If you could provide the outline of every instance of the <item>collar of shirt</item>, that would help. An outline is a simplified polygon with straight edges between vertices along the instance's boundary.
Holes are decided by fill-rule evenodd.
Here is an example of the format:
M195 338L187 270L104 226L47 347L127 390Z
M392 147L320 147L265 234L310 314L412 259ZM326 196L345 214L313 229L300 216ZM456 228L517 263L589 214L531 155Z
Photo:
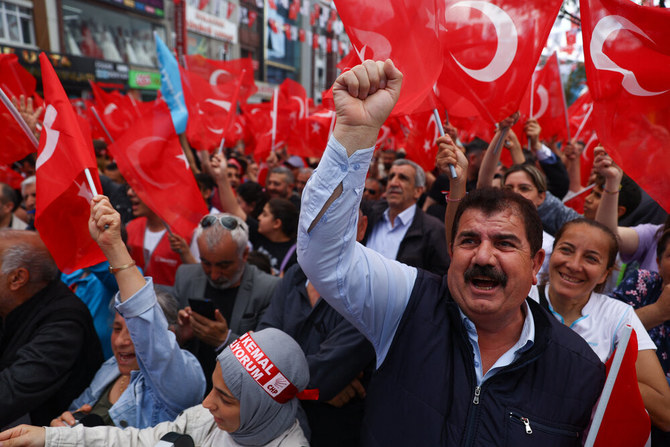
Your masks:
M390 208L388 208L384 211L383 216L384 221L389 227L389 231L396 230L396 228L408 227L413 221L414 216L416 211L416 203L399 213L396 217L395 225L391 225L390 214Z
M484 375L481 359L481 355L478 343L478 336L476 328L473 322L459 309L460 314L468 335L468 338L473 348L474 355L473 358L478 386L505 367L511 364L524 352L530 349L534 343L535 332L534 319L528 303L524 300L525 319L519 339L509 350L502 355L488 371Z
M590 316L590 311L594 304L591 304L593 300L590 299L582 309L580 318L577 319L569 326L572 330L579 323ZM545 294L549 308L550 312L561 322L561 324L565 325L565 321L562 315L555 311L552 305L548 292L549 288L549 284L546 284Z

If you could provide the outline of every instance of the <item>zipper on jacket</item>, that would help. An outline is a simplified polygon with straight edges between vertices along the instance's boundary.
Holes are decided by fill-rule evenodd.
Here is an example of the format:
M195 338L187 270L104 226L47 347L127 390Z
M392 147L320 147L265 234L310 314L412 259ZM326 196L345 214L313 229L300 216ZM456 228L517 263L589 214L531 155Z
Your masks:
M533 433L532 428L531 428L529 419L525 417L519 416L511 412L509 414L511 418L519 420L524 425L526 433L527 434L529 435Z
M474 393L473 404L478 405L479 403L481 391L481 386L477 385L475 388Z
M579 437L579 433L575 430L565 429L545 425L536 421L533 421L532 426L537 430L553 435L570 437L575 439ZM513 420L518 421L524 425L527 434L529 435L533 433L531 426L531 421L527 418L513 412L509 412L509 417Z

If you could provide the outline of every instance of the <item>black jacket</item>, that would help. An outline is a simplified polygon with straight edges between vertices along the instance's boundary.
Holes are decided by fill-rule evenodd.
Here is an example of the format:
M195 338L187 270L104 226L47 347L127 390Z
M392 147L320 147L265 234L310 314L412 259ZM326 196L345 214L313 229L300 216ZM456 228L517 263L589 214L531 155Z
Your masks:
M445 279L420 270L411 297L384 362L375 374L367 393L368 410L364 420L363 446L516 446L581 446L580 435L589 423L592 409L599 396L605 380L605 368L593 351L579 335L558 322L535 302L528 300L535 324L534 345L512 363L477 387L473 359L473 350L456 304L449 294Z
M101 346L93 325L92 318L86 305L60 281L56 279L14 310L0 324L0 428L29 413L32 425L49 425L50 421L67 409L71 402L88 386L103 360Z
M408 265L423 269L439 275L444 275L449 267L450 261L447 251L444 224L434 217L426 214L417 206L414 218L404 237L401 242L396 259ZM368 217L368 226L363 244L365 245L370 234L375 225L381 221L384 212L388 207L388 203L384 200L373 203L371 213Z

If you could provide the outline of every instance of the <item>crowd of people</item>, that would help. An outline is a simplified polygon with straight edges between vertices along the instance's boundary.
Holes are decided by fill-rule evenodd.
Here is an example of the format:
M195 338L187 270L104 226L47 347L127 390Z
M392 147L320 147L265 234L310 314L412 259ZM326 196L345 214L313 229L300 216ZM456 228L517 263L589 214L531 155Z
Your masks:
M612 161L604 148L597 148L582 215L565 204L566 199L582 190L579 156L584 147L579 141L557 143L544 137L536 119L524 123L529 145L523 149L512 129L518 114L503 120L490 143L477 139L462 145L456 128L445 122L446 135L437 139L436 169L428 173L405 155L403 148L375 147L379 130L398 99L403 76L391 62L365 62L339 76L332 89L338 117L328 144L320 160L290 156L290 148L273 152L267 160L254 160L238 147L198 159L193 174L209 210L190 236L173 233L127 184L99 141L95 146L103 192L92 199L88 229L107 261L74 272L60 273L33 224L36 199L34 162L20 163L25 178L19 190L0 184L0 446L153 445L170 431L190 435L201 446L513 445L574 446L582 444L605 381L605 362L612 357L626 324L635 329L638 349L636 368L640 395L652 423L651 446L668 445L670 438L670 217ZM501 151L509 151L513 166L500 164Z

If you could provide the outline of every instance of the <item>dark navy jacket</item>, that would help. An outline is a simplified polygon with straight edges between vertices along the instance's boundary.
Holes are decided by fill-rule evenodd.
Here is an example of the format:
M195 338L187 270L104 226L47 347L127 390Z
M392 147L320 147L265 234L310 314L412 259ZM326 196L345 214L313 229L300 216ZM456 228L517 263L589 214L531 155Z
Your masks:
M513 362L477 388L472 349L457 306L449 294L445 278L420 270L409 301L385 361L375 374L367 393L368 409L364 423L363 446L543 446L580 446L580 434L588 427L592 409L598 398L605 380L605 367L581 337L557 321L532 300L528 300L535 323L535 344Z

